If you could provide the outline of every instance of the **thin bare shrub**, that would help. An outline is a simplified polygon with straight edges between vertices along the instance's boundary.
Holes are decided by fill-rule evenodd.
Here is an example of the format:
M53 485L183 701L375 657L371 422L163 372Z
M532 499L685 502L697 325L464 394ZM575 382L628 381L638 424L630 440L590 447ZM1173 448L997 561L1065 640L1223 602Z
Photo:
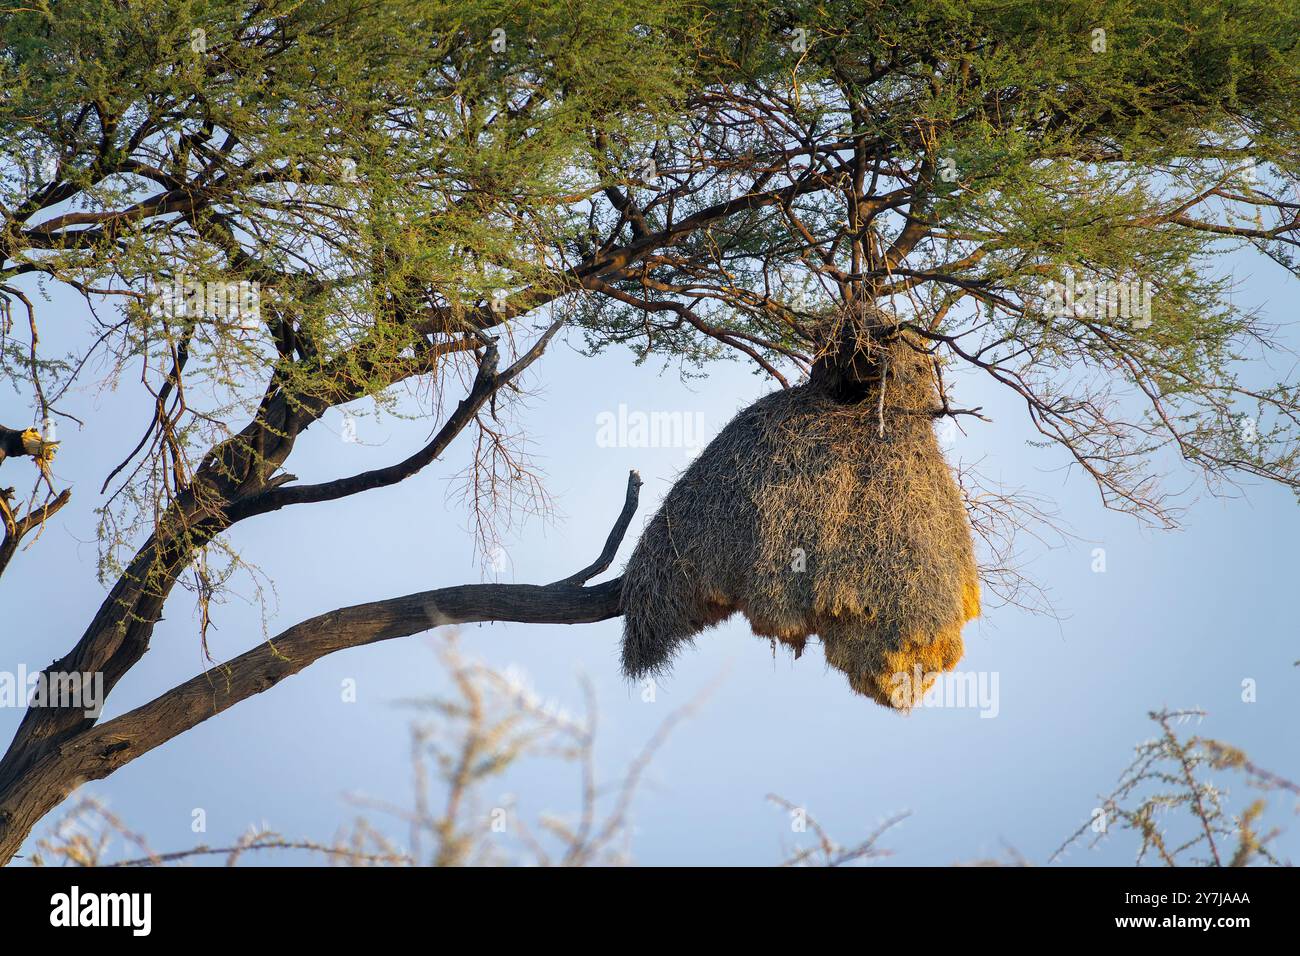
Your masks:
M1268 803L1261 796L1233 810L1228 802L1229 792L1215 783L1212 773L1229 772L1260 793L1281 792L1300 797L1300 785L1257 766L1243 751L1219 741L1198 736L1180 737L1176 726L1204 719L1203 710L1160 710L1149 714L1161 733L1135 747L1135 758L1121 776L1115 789L1100 803L1091 820L1074 832L1050 858L1054 862L1080 841L1092 848L1117 829L1134 833L1138 837L1137 864L1154 861L1167 866L1212 866L1283 865L1269 847L1281 831L1276 828L1260 829Z

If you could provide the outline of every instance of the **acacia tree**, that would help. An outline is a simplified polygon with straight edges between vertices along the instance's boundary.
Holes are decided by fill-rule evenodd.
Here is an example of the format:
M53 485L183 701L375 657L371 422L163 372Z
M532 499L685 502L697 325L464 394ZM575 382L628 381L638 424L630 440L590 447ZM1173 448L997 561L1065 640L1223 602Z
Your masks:
M1292 271L1300 223L1297 75L1300 13L1284 0L1199 5L1179 0L1004 3L886 0L811 3L445 2L438 0L44 0L4 9L0 25L0 362L36 425L59 419L67 394L100 368L106 384L138 376L152 411L103 478L100 538L104 600L81 636L46 672L99 674L108 693L142 659L175 586L191 589L203 614L236 556L224 535L237 524L295 506L354 497L416 476L457 440L476 443L469 499L487 538L493 507L525 504L535 490L497 417L561 331L581 333L593 356L614 344L691 363L745 360L784 387L809 374L854 378L864 339L910 334L933 354L936 376L964 365L1018 394L1033 425L1096 482L1104 503L1168 525L1176 513L1150 472L1172 451L1216 483L1244 473L1298 486L1296 386L1242 381L1241 362L1271 348L1268 328L1233 307L1210 264L1231 244L1252 246ZM638 502L634 475L617 524L593 565L547 585L468 584L325 611L222 663L219 681L202 674L107 722L70 706L30 707L0 763L0 860L11 859L35 823L69 794L332 652L469 620L583 624L619 615L619 580L586 584L608 568ZM311 485L286 472L297 439L330 409L362 398L388 404L397 387L415 386L434 437L394 465ZM7 496L0 566L69 499L50 470L53 435L25 428L7 414L5 475L34 465L30 499ZM88 305L84 347L67 356L43 352L38 291L53 283L76 290ZM936 418L967 415L944 387Z

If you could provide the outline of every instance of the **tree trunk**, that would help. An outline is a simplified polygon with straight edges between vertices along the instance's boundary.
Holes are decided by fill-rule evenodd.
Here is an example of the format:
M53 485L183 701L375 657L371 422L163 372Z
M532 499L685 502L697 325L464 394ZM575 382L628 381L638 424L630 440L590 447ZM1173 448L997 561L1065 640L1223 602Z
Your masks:
M624 506L596 560L583 570L548 585L476 584L444 588L338 609L301 622L225 664L214 681L209 674L200 674L144 705L102 724L65 709L53 724L36 707L29 710L10 750L0 762L0 866L12 860L34 826L82 783L106 777L128 763L244 699L265 691L329 653L419 633L439 626L490 621L569 624L592 623L620 615L622 578L587 587L585 582L608 569L636 510L641 480L635 471L629 477Z

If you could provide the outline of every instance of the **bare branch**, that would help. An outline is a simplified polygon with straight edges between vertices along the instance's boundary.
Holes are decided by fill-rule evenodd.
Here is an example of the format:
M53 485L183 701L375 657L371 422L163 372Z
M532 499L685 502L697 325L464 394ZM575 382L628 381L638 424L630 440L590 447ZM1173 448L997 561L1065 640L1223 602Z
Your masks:
M588 567L568 577L556 582L551 586L583 585L591 578L601 574L611 565L638 505L639 492L643 483L638 471L632 470L629 474L625 503L623 509L609 535L600 556Z

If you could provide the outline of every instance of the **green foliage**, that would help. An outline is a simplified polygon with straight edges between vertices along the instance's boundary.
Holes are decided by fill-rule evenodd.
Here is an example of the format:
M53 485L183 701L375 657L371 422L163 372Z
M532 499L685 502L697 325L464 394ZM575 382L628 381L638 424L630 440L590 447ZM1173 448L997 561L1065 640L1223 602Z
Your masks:
M583 226L574 204L596 187L589 156L594 135L616 136L630 148L675 104L686 70L685 48L666 40L667 8L628 3L370 2L363 0L179 3L172 0L77 0L19 8L0 18L0 297L10 318L17 290L7 282L29 273L69 284L96 306L118 302L116 318L97 313L94 348L107 352L110 384L143 362L166 407L146 433L145 452L115 496L126 524L104 526L111 540L130 540L135 515L149 520L190 481L190 469L246 415L256 415L269 380L302 407L376 397L415 372L435 373L444 358L466 354L466 344L447 341L494 324L488 305L500 292L561 293L563 243ZM33 394L37 421L52 411L45 395L66 391L86 354L61 364L8 340L0 352L4 370ZM175 307L165 296L188 283L205 289L256 286L261 307L251 323L227 305Z
M1243 363L1272 346L1266 328L1233 308L1214 262L1230 245L1250 245L1290 268L1298 225L1287 193L1300 179L1296 85L1300 11L1284 0L1040 2L913 0L711 3L300 0L47 0L10 9L0 22L0 314L0 365L31 400L36 421L54 413L74 379L104 367L106 385L141 366L161 409L117 481L128 510L153 520L248 418L262 421L272 395L314 420L326 409L425 378L437 408L447 368L479 355L489 334L521 335L558 317L581 331L592 353L617 344L696 373L716 359L739 358L788 384L830 349L844 313L864 306L922 336L940 359L981 369L1022 396L1034 425L1096 480L1107 504L1168 522L1173 515L1149 477L1160 448L1180 454L1216 480L1246 473L1300 485L1295 386L1243 377ZM24 276L71 286L98 309L85 346L68 356L45 355L35 338L39 311L20 285ZM1053 283L1074 281L1152 289L1150 321L1047 309ZM174 283L257 284L262 308L251 325L225 305L168 311L156 297Z
M984 370L1023 395L1035 425L1094 477L1107 504L1169 522L1174 517L1149 477L1155 450L1168 447L1218 478L1244 472L1297 485L1295 390L1287 383L1260 385L1241 365L1274 345L1267 328L1234 308L1215 261L1234 246L1253 246L1290 268L1298 221L1287 197L1300 179L1300 105L1291 92L1300 76L1300 14L1291 3L1243 3L877 3L743 4L719 15L722 35L736 30L744 40L714 48L713 81L662 146L712 149L713 167L780 168L787 182L807 184L789 201L747 210L677 244L649 286L637 278L622 285L628 303L593 302L586 318L591 349L632 342L642 359L656 350L702 363L716 358L715 343L745 344L774 364L825 350L824 318L855 301L874 301L930 337L938 353ZM1053 283L1149 283L1153 302L1149 323L1121 315L1052 314L1044 308ZM724 174L684 176L699 205L724 201L735 189ZM648 194L642 205L651 232L686 212ZM694 322L662 309L647 316L645 298L690 304Z

